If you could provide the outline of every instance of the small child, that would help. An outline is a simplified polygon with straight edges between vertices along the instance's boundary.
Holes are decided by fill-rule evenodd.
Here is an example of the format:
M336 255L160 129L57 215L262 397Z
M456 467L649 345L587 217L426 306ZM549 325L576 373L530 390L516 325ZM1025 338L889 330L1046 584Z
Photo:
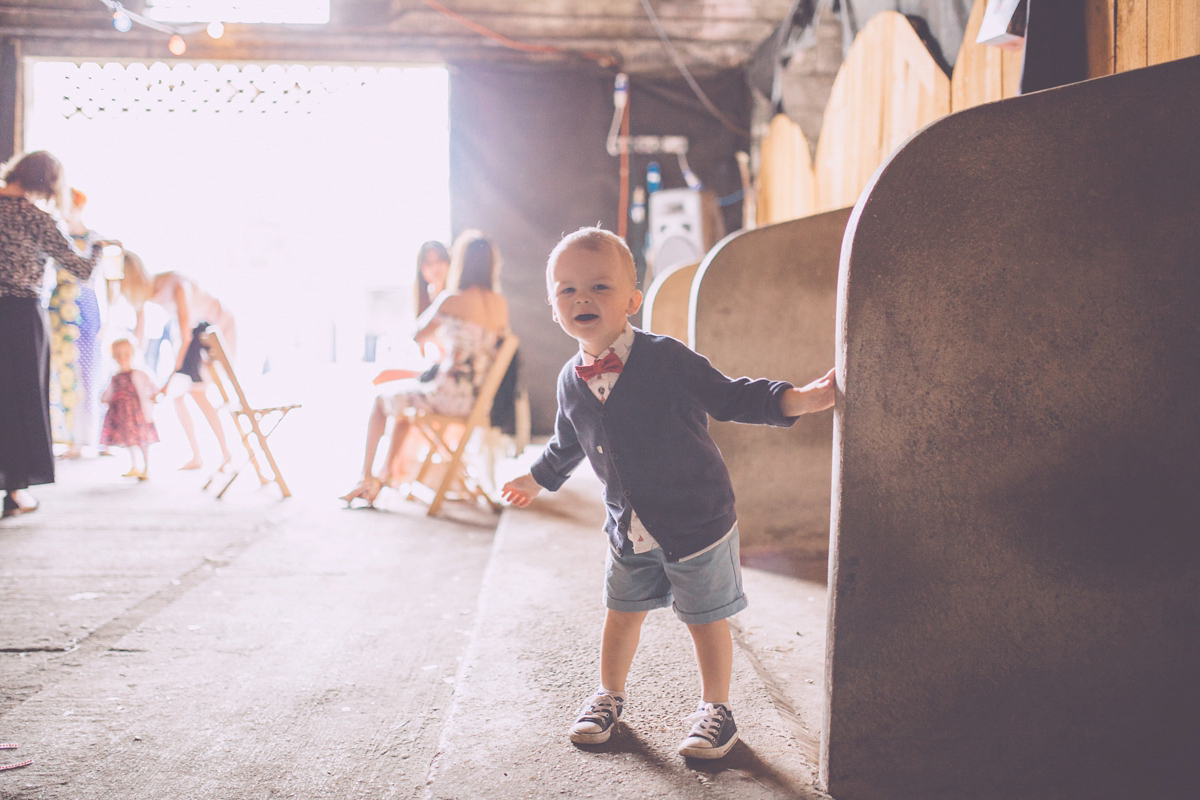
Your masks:
M799 390L784 382L728 378L679 341L633 329L626 321L642 304L632 255L622 238L598 228L584 228L565 237L550 254L546 276L554 320L580 344L580 352L560 372L555 436L529 472L503 486L504 498L525 508L542 489L557 490L586 455L604 485L609 543L599 687L585 703L569 734L571 742L592 744L607 741L623 709L627 675L638 644L641 626L648 610L671 605L692 635L702 683L701 703L678 753L688 757L715 759L726 755L739 738L729 703L733 650L727 618L744 608L733 492L727 469L707 429L707 418L790 427L798 416L832 407L835 390L833 371Z
M153 421L153 397L155 390L152 379L144 372L133 368L134 347L129 340L123 338L112 342L111 353L118 366L118 372L114 374L101 399L108 407L103 423L100 440L102 444L129 448L132 468L125 475L143 481L149 478L148 463L149 445L159 441ZM136 455L137 450L142 454L142 465L139 470Z

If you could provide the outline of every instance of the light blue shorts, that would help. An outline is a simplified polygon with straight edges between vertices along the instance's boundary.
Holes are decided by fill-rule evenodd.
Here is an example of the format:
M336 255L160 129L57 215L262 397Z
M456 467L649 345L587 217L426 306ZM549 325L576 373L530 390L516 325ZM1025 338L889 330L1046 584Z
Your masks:
M672 606L679 619L688 624L706 624L732 616L747 606L747 600L743 592L739 555L739 534L736 524L725 539L705 552L674 563L668 562L661 547L635 555L627 542L624 553L618 555L610 545L608 552L604 598L605 608L625 612L639 612Z

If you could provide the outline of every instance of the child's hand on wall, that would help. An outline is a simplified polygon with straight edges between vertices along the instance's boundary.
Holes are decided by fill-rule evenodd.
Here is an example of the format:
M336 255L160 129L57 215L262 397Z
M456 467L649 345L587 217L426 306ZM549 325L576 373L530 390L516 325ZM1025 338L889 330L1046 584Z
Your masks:
M830 408L834 405L837 388L836 384L835 369L831 369L825 376L799 388L794 388L785 393L781 402L782 411L785 416L792 417L818 412Z
M501 492L502 498L521 509L527 507L534 498L543 488L527 473L505 484Z

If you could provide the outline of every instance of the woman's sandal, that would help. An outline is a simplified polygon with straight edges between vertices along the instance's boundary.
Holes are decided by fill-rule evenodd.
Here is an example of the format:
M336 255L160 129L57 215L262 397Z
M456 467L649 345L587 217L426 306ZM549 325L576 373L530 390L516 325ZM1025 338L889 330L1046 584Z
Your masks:
M364 478L352 491L340 497L341 500L347 503L347 507L351 507L353 499L363 499L366 503L368 507L372 507L375 500L384 485L379 479L373 476L369 476Z
M3 500L3 505L2 516L6 518L20 514L31 513L37 510L40 506L40 502L35 500L33 504L29 506L22 506L13 496L11 492L7 492Z

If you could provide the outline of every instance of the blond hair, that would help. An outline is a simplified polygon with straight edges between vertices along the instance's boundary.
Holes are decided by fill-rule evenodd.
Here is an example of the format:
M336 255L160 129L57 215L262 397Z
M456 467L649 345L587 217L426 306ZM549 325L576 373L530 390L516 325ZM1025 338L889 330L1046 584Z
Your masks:
M124 254L123 273L120 283L120 293L137 309L141 309L144 305L153 296L153 279L148 273L141 259L135 254L126 250Z
M632 285L636 288L638 279L636 266L632 253L624 239L611 232L596 226L587 226L564 236L551 252L548 258L546 270L546 278L548 293L552 296L553 272L558 260L564 252L574 247L578 247L591 252L600 253L607 250L613 253L629 275Z

